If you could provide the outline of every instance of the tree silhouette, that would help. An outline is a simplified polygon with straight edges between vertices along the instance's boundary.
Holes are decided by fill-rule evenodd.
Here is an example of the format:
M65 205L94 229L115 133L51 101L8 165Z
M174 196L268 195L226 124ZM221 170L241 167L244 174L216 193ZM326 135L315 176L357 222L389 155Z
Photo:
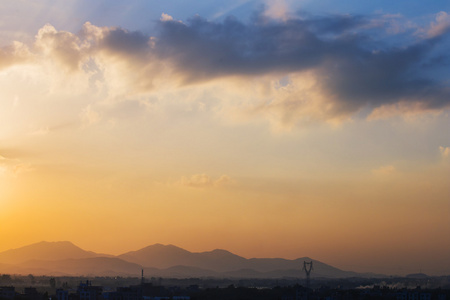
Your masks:
M56 286L56 282L55 278L50 278L49 282L51 287L51 288L55 288Z

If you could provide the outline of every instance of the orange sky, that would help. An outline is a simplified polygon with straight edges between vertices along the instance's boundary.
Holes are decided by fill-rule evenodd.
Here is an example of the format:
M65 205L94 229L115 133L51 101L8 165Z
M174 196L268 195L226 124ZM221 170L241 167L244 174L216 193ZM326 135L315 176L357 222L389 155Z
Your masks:
M191 251L205 251L221 248L246 257L282 257L290 259L307 256L346 270L405 274L410 273L447 274L450 269L450 135L449 104L435 105L441 99L417 99L405 93L387 103L367 96L367 100L348 100L361 91L332 85L341 82L332 75L333 55L326 56L321 64L305 67L301 64L296 68L267 66L261 72L232 65L236 70L211 70L200 61L191 67L188 61L169 38L146 36L115 27L84 23L77 31L61 30L48 24L37 27L32 37L20 39L18 33L13 42L3 36L0 66L0 251L42 241L68 240L86 250L115 254L138 249L154 243L173 244ZM422 29L419 43L445 33L446 15L438 14L435 20ZM269 8L266 13L276 22L285 23L286 12ZM184 24L163 15L161 26ZM353 66L344 55L335 65ZM155 51L163 41L166 53ZM439 83L449 83L445 73ZM145 36L144 50L138 47ZM430 78L440 77L437 70Z

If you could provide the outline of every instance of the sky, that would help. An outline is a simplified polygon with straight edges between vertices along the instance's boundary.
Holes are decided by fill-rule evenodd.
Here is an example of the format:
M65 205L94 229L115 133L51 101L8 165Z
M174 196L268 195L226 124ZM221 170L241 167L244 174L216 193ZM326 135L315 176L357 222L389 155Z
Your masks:
M307 256L345 270L401 275L421 272L431 275L450 274L450 26L450 4L447 0L425 1L412 0L386 1L344 0L261 1L253 0L208 1L150 0L43 1L21 0L0 2L0 252L37 242L68 240L87 250L118 255L156 243L171 244L196 252L224 249L245 257L278 257L293 259Z

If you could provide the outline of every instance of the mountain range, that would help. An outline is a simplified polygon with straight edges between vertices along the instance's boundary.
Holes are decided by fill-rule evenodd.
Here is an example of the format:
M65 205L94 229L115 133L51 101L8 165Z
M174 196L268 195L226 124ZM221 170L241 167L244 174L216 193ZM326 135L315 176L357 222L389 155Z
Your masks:
M67 241L58 242L41 242L15 249L0 252L0 274L26 274L57 276L128 276L139 277L143 268L146 277L164 277L181 278L204 277L229 278L262 278L305 277L302 269L304 261L313 261L313 269L311 276L316 278L379 277L375 274L364 274L348 271L344 271L308 257L304 257L293 260L278 258L255 258L247 259L225 250L216 249L212 251L196 253L171 245L155 244L136 251L132 251L116 256L86 251Z

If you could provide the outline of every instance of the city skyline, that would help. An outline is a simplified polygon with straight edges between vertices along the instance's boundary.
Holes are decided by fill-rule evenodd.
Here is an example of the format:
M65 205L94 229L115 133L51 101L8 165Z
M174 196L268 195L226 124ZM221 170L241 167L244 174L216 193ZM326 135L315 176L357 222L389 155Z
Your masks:
M388 274L424 272L429 275L450 274L450 57L450 4L446 1L376 1L257 1L253 0L161 2L148 0L38 2L28 0L0 3L0 132L0 252L38 242L68 240L82 248L114 255L156 243L172 244L193 252L225 249L243 257L277 257L289 259L311 257L345 270Z

